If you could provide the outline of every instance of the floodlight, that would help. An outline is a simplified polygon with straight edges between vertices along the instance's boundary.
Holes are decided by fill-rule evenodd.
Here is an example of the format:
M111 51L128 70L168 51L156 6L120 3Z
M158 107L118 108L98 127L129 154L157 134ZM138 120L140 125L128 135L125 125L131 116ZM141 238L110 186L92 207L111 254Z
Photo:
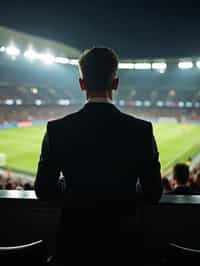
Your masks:
M18 56L20 53L20 51L17 47L13 46L8 46L6 49L6 53L9 55L14 56Z
M49 65L54 63L55 59L56 58L52 55L48 53L44 54L40 54L39 53L38 58L46 64Z
M60 99L59 101L58 99L58 104L61 105L66 105L66 106L70 105L70 100L68 99Z
M38 55L37 54L34 50L30 49L26 51L25 50L24 57L27 58L27 59L32 61L36 59L37 59Z
M140 70L147 70L151 69L151 64L149 63L136 63L135 65L135 69Z
M134 64L132 63L119 63L118 66L119 69L134 69Z
M5 52L6 51L6 47L2 46L0 49L0 52Z
M197 61L196 64L197 67L200 68L200 61Z
M55 60L56 63L64 64L68 64L70 60L68 58L62 57L56 57Z
M33 94L38 94L38 89L36 88L32 88L30 89Z
M157 63L152 63L152 69L159 70L165 70L167 68L167 64L163 62L155 62Z
M193 68L193 63L191 62L179 62L178 67L181 69L189 69Z
M69 62L71 65L78 65L79 60L77 59L70 59Z

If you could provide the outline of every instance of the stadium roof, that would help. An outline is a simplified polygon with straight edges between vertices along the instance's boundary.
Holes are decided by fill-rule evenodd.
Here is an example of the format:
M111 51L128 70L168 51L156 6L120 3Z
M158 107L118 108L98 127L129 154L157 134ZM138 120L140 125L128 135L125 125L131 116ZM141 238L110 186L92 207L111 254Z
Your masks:
M73 47L54 41L45 39L45 38L38 37L11 29L3 26L0 26L0 46L6 46L10 44L11 43L15 43L20 49L24 49L25 51L28 47L32 46L35 49L42 52L42 51L46 51L48 49L51 53L55 53L58 56L62 56L70 58L78 58L80 55L81 51Z

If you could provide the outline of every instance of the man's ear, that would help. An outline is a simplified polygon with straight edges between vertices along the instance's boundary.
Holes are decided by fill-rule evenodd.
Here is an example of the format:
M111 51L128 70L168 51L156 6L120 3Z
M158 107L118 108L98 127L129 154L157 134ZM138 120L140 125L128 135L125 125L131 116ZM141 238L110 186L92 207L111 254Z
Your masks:
M79 78L79 83L82 91L86 90L85 83L83 79Z
M112 89L112 90L116 91L118 88L119 82L119 78L117 78L113 80Z

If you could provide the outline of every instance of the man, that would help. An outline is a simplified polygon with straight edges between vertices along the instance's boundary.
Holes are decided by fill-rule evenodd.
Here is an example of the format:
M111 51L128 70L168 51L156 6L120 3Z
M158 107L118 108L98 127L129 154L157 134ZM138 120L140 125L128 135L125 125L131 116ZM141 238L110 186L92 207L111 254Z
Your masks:
M189 172L189 168L187 164L181 163L177 163L173 168L173 179L175 183L175 188L170 192L167 194L178 195L192 195L193 193L192 189L188 186L189 178L190 174Z
M48 122L47 129L43 142L41 155L35 182L35 190L38 197L52 199L59 196L61 192L59 179L61 171L63 173L67 192L121 192L135 194L136 183L139 178L144 200L148 202L157 202L160 198L162 192L161 181L160 166L157 149L150 122L141 120L121 112L112 104L112 92L117 90L119 81L117 74L118 60L117 56L111 49L105 48L94 48L83 53L79 61L80 77L79 81L81 89L86 92L87 102L83 108L77 112L54 121Z
M78 258L88 262L92 255L97 258L104 257L110 257L112 262L114 257L122 254L122 248L127 243L128 247L124 249L123 258L128 260L127 252L132 255L132 248L127 240L119 242L118 217L124 215L133 215L135 211L136 184L139 179L142 200L151 203L157 203L162 193L160 166L157 149L152 130L152 126L150 122L143 121L121 112L112 104L112 92L117 90L119 81L117 77L118 60L116 54L109 48L94 48L84 52L81 56L79 63L80 75L80 87L86 94L87 102L81 110L57 120L49 122L43 142L41 155L35 183L35 190L38 198L53 199L63 194L68 197L63 215L56 255L62 262L67 260L66 251L73 259ZM60 172L63 172L66 189L62 193L59 180ZM123 219L122 225L123 229L128 229ZM131 230L139 231L131 224ZM115 249L111 254L111 247Z

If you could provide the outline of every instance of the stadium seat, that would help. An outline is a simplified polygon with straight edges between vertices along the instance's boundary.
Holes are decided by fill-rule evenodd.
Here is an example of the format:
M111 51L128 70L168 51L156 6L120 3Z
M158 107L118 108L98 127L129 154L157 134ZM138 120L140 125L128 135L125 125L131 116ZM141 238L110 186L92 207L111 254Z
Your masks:
M173 243L168 243L168 247L167 254L163 262L163 265L182 265L180 266L189 265L198 265L198 264L200 260L200 250L190 248L186 247Z
M47 261L48 261L47 250L46 244L41 240L34 242L28 244L16 246L0 247L0 262L2 266L8 266L15 265L26 266L24 265L33 266L39 266L46 265Z

